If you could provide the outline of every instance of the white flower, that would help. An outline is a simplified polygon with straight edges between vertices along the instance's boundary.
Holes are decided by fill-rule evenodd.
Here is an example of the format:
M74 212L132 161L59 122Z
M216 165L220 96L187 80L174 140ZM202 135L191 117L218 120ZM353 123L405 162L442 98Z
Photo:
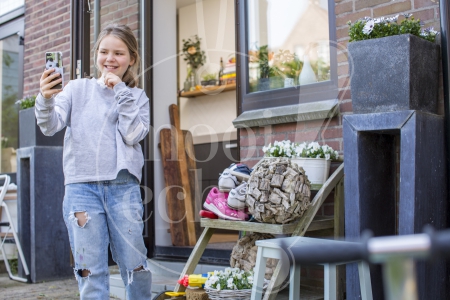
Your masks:
M375 24L375 21L373 20L369 20L371 21L368 21L365 25L363 29L363 33L367 35L369 35L372 31Z
M229 278L227 281L227 286L229 289L233 289L234 284L233 283L233 278Z
M292 158L293 157L310 157L314 158L318 157L323 158L334 160L338 158L335 151L329 146L325 144L321 145L317 142L311 142L293 143L288 140L284 140L280 142L275 140L273 147L268 147L272 145L270 144L262 148L264 152L267 157L277 157L275 156Z
M217 290L221 290L221 286L219 282L216 287Z

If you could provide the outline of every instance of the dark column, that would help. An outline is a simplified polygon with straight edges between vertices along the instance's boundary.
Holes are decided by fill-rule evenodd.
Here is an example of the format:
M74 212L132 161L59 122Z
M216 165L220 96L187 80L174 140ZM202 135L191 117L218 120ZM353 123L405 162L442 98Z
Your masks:
M62 166L62 147L54 146L35 146L17 149L18 167L17 175L18 195L18 226L19 236L30 272L31 282L38 282L52 280L73 275L73 271L70 265L70 247L66 228L62 214L62 208L64 193L64 178Z
M398 218L398 234L420 233L425 224L430 224L439 229L445 227L447 214L446 165L446 154L444 142L444 117L418 111L400 111L396 112L369 114L359 114L344 116L343 124L344 130L345 186L345 237L351 240L359 239L362 231L369 228L376 236L395 234L396 215L395 210L395 194L396 190L395 179L395 136L400 136L400 174ZM418 268L419 299L443 299L445 294L445 264L435 264L421 263ZM359 280L356 266L350 264L347 268L347 299L360 299ZM380 266L373 266L371 271L374 299L384 299Z

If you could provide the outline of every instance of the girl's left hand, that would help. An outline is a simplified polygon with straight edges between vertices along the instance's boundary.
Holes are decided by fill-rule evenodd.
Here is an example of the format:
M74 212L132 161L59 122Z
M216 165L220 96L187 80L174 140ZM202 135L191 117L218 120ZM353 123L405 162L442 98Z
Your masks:
M108 72L104 77L104 82L106 86L112 88L117 84L123 81L116 75L112 73Z

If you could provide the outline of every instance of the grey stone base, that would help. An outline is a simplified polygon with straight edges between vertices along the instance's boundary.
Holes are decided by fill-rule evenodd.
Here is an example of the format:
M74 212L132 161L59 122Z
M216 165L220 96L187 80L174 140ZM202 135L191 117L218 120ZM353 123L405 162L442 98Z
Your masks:
M21 148L17 150L17 163L18 169L17 174L18 196L18 232L33 283L73 276L73 270L70 264L70 248L67 231L62 214L62 208L64 193L64 178L62 166L62 147L53 147L38 146L34 147Z
M347 239L358 240L362 231L369 229L377 236L396 235L396 219L398 215L397 231L399 235L421 233L425 224L430 224L437 229L447 228L447 177L444 129L444 117L428 113L410 110L387 113L361 114L344 116L343 121L344 138L345 176L345 234ZM417 263L419 299L447 299L446 264L441 262ZM360 299L359 284L357 266L354 264L347 267L347 299ZM381 271L381 266L373 266L371 271L374 299L384 299ZM398 135L400 139L400 164L399 203L396 214L396 148L395 139Z

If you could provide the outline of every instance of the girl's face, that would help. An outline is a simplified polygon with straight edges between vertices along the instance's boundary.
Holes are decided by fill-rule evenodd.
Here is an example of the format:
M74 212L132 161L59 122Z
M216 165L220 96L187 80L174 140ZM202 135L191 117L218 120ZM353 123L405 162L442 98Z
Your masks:
M129 66L133 65L135 61L130 55L129 51L125 43L120 39L112 35L106 35L101 41L99 45L96 64L103 75L110 72L116 75L122 79L124 74Z

